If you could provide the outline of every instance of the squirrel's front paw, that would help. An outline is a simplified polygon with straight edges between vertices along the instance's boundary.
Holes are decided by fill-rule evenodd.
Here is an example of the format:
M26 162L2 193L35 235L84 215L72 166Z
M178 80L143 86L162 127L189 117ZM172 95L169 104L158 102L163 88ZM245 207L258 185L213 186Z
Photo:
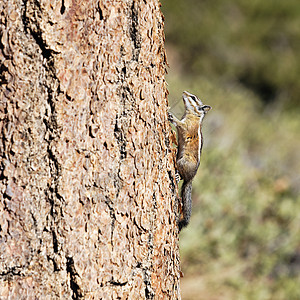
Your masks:
M174 122L174 115L173 117L172 113L168 112L168 119L170 122Z

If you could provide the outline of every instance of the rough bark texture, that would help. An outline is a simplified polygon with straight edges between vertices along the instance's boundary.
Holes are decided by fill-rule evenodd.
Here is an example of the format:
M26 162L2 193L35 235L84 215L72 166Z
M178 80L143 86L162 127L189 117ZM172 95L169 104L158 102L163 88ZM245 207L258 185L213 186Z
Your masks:
M175 223L176 211L173 152L169 149L170 129L167 119L167 92L165 84L165 62L163 22L158 0L137 1L105 0L63 1L41 0L2 0L0 4L0 80L1 84L0 97L0 167L0 298L80 299L179 299L179 273L178 230Z

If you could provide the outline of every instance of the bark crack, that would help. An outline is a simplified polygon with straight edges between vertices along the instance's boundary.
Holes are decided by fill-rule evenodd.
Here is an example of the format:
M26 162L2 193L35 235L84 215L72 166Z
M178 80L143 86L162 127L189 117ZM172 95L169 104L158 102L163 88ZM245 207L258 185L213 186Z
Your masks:
M78 283L78 278L79 276L75 268L74 261L73 257L66 257L67 262L66 263L66 270L70 277L70 287L72 291L72 299L76 300L84 298L83 297L83 293Z
M103 20L103 12L100 5L101 5L101 1L100 3L99 1L96 9L98 11L100 20Z
M121 282L112 280L108 282L110 284L116 286L125 286L128 282L129 281Z
M25 276L24 272L28 267L29 264L24 264L26 265L15 266L8 268L9 269L0 273L0 277L1 277L5 280L10 280L15 276L23 277Z
M134 48L132 52L133 56L133 60L138 61L141 48L141 39L140 34L138 28L138 22L139 24L138 17L138 10L136 7L136 1L134 1L132 2L131 11L131 16L130 20L131 20L129 29L130 37L133 42Z
M63 15L66 9L65 5L64 0L62 0L61 8L60 11L61 15Z
M141 262L138 262L137 266L135 267L138 269L140 269L143 275L143 279L145 286L145 299L149 299L150 300L154 299L155 295L155 293L153 289L152 290L151 278L151 274L150 267L145 265Z
M40 49L43 57L49 62L52 58L53 54L58 54L54 50L49 48L46 42L43 38L42 35L42 31L39 25L38 18L41 18L41 10L42 10L39 2L35 0L34 3L34 7L30 7L34 12L34 20L30 21L30 17L28 15L28 0L24 0L23 2L24 6L24 10L22 18L25 33L30 33L30 34L33 38ZM48 64L51 68L54 64Z
M121 127L121 125L118 125L118 124L119 119L117 115L116 122L114 130L114 134L117 141L118 146L119 144L120 154L120 160L121 160L127 157L126 145L127 143L124 132Z
M106 203L108 207L110 212L111 222L111 244L113 248L114 246L113 236L115 224L116 219L115 212L113 205L113 203L111 199L107 198L108 199L104 202Z

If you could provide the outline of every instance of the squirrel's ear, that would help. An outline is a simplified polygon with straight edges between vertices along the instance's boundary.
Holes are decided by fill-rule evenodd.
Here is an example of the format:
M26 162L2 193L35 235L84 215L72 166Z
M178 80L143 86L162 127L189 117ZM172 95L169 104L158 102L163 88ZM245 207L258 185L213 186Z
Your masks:
M203 108L202 109L206 112L209 112L207 111L211 110L211 106L205 105L201 107Z

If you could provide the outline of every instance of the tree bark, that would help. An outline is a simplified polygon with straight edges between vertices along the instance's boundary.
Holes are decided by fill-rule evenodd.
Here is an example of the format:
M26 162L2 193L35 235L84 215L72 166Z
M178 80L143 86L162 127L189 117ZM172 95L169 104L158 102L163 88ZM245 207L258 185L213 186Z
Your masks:
M174 178L174 154L170 146L171 133L167 118L167 93L165 79L165 59L163 21L158 0L107 0L63 1L41 0L2 0L0 4L0 57L1 61L0 120L0 254L0 298L59 299L179 299L179 272L178 231L176 224L177 205L176 200L177 190Z

